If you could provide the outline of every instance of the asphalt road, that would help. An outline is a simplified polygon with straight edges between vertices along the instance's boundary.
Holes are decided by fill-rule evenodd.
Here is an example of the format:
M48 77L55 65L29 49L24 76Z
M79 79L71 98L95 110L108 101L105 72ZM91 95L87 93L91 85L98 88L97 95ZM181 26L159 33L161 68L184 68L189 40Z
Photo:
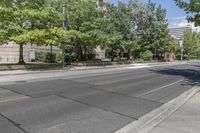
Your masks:
M194 86L200 79L200 64L195 62L189 64L138 69L114 69L106 73L101 73L101 70L97 70L97 74L88 74L72 77L59 77L52 79L41 81L25 82L20 82L10 85L0 85L0 133L112 133L132 122L139 119L142 116L183 93Z

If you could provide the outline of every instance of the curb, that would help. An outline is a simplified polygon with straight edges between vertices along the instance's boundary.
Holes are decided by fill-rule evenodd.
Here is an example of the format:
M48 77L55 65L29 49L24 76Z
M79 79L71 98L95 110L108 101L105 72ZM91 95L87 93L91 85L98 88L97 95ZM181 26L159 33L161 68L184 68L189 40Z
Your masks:
M119 130L114 133L147 133L150 131L171 115L187 102L198 92L200 91L200 87L196 86L191 89L185 92L176 98L172 100L167 103L164 104L160 107L145 115L138 120L131 123Z
M0 76L4 76L15 75L24 75L28 74L26 75L30 74L45 73L51 73L58 72L62 72L73 71L71 72L76 71L82 71L89 70L93 70L98 69L96 70L101 69L106 69L117 68L126 67L124 64L123 66L121 65L119 66L110 66L112 67L108 66L101 67L97 68L99 67L93 68L85 68L77 69L74 67L66 67L63 69L50 70L51 72L45 70L43 71L38 70L37 72L37 70L34 72L26 72L22 73L8 74L0 74Z
M93 70L97 69L95 70L106 69L119 68L133 66L137 65L138 63L134 64L124 65L120 65L109 66L93 67L94 68L87 67L79 69L75 67L65 67L63 70L62 68L56 69L49 69L53 72L59 72L66 71L64 72L71 71L82 71L89 70ZM49 73L49 71L43 70L45 71L40 71L41 69L35 69L34 68L35 72L26 72L11 74L0 74L0 76L3 76L18 75L34 74L39 73ZM144 63L144 65L147 65L151 67L162 66L178 65L182 64L181 63L175 62L175 63L179 63L177 64L173 64L174 62L171 63L167 63L165 62L163 63ZM184 61L183 63L186 64Z

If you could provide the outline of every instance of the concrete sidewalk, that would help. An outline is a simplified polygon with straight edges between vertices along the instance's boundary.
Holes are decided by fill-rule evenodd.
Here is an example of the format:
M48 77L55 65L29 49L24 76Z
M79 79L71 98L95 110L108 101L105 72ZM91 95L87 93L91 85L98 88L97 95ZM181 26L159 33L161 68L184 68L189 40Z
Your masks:
M139 119L138 120L133 122L122 128L116 132L115 133L199 133L197 130L200 130L199 123L200 125L200 108L199 110L200 102L200 89L199 85L197 85L175 98L149 113L143 116ZM182 130L186 130L188 131L184 131ZM192 130L190 132L188 130Z
M193 96L189 101L176 111L166 119L163 121L149 132L147 133L199 133L200 131L200 92L199 92Z

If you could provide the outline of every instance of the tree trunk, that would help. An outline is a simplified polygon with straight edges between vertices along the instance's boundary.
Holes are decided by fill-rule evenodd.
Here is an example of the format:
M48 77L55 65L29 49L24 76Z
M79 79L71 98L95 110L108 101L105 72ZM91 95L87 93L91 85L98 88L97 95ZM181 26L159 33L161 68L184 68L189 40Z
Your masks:
M121 50L119 53L119 59L121 62L122 55L123 57L123 52Z
M111 53L111 62L115 61L114 60L114 52L112 48Z
M155 47L154 54L154 60L157 59L158 59L157 53L157 49Z
M132 51L132 60L135 60L135 51Z
M127 60L130 60L131 58L131 49L128 49L127 58Z
M50 51L52 55L53 53L53 49L51 44L50 46Z
M19 60L18 64L25 64L23 56L23 44L19 44Z
M84 57L83 53L82 48L80 44L77 44L77 57L79 61L83 61L84 59L84 58L83 55Z
M114 61L114 57L112 55L111 60L112 63Z
M163 53L161 51L161 56L162 57L158 56L159 61L161 59L163 59ZM164 53L164 57L165 59L165 55Z
M190 54L188 54L188 62L190 59Z
M53 63L54 62L53 57L53 48L51 44L50 46L50 54L51 52L50 59L50 63Z
M88 50L86 46L84 46L84 60L87 61L89 57L89 53Z

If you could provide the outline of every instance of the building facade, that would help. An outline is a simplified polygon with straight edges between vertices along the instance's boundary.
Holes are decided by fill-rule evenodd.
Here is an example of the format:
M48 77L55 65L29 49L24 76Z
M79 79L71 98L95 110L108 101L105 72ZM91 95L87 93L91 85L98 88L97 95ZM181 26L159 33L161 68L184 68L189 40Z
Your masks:
M184 26L182 27L170 27L169 29L169 33L171 36L171 41L174 43L172 44L179 45L179 41L183 40L183 34L185 30L192 30L192 27L190 26ZM166 60L173 61L171 60L176 60L176 56L175 53L171 52L172 53L167 52L166 54L165 52L165 58L164 56L165 60Z
M190 26L186 26L182 27L171 27L169 28L169 32L172 37L176 39L181 40L184 32L186 30L192 30L192 27Z

